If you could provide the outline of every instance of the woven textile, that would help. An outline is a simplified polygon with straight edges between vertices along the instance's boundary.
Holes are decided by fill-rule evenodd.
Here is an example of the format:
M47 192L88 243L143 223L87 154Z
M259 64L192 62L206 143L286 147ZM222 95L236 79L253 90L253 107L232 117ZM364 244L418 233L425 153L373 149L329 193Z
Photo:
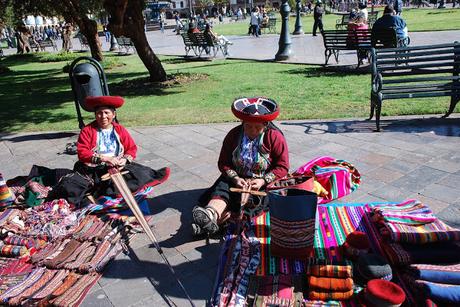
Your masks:
M460 230L447 225L439 219L435 219L434 221L419 225L412 225L413 220L410 220L406 215L404 220L410 221L407 223L380 221L380 215L377 210L370 208L367 209L374 213L378 217L373 220L378 222L381 228L380 229L381 234L393 242L416 244L424 244L433 242L450 241L460 241ZM400 204L389 204L384 207L390 209L392 205L397 208ZM414 214L414 218L417 218L418 214ZM406 202L401 204L408 203Z
M308 298L311 300L320 300L324 301L333 300L348 300L352 298L354 294L353 290L351 290L343 292L328 292L330 291L324 292L312 290L308 291Z
M351 164L344 160L338 160L334 158L326 156L322 156L314 159L299 168L295 171L294 175L302 175L314 177L317 182L318 182L327 190L328 194L323 197L318 197L318 204L324 204L349 194L356 190L359 186L361 182L361 176L358 170Z
M0 208L3 208L13 203L14 199L14 195L9 188L6 183L4 179L2 174L0 172Z
M251 276L247 304L256 307L263 306L298 307L302 306L303 300L303 276L297 275L293 276L289 275L271 275L267 276Z
M429 223L436 221L436 217L434 216L432 211L429 207L417 200L408 200L402 203L393 205L382 204L384 205L377 205L373 207L373 211L384 221L390 223L394 223L410 225L421 225Z
M418 288L422 291L420 292L425 294L427 298L429 298L441 304L460 304L460 285L452 285L436 283L420 280L416 280L415 283L417 288Z
M353 278L338 278L324 277L308 276L308 283L310 288L321 291L336 292L345 292L353 289Z

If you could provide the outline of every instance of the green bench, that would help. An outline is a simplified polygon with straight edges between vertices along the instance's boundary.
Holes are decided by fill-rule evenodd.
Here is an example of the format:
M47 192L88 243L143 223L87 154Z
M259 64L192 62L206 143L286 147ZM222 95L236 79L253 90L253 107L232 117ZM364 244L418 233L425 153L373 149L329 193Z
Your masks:
M449 109L443 117L448 117L454 110L456 105L460 99L460 42L446 44L395 48L371 49L372 64L371 107L370 116L368 120L372 119L375 112L376 120L376 131L380 131L380 120L382 104L383 100L405 99L448 96L451 97Z

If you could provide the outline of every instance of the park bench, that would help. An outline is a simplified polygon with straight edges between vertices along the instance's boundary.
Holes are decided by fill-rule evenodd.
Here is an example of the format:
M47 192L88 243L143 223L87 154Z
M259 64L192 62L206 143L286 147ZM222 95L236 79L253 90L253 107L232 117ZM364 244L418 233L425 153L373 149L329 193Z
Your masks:
M376 120L376 131L380 131L380 117L382 104L383 100L396 99L417 98L451 96L449 109L443 117L447 117L453 112L456 105L460 99L460 42L455 42L450 44L431 45L410 47L375 49L371 48L372 64L371 107L369 120L373 118L375 110Z
M119 44L119 49L120 51L123 47L125 49L125 53L129 53L129 50L132 49L133 49L133 53L135 49L131 39L126 37L121 36L116 38L117 42L118 46Z
M220 49L225 57L227 54L227 46L221 44L216 40L212 39L211 37L200 32L201 33L182 33L181 35L183 39L186 53L186 57L190 53L188 52L193 51L196 56L201 57L202 53L208 49L211 54L211 50L214 57L215 57Z
M0 57L3 57L4 55L3 49L7 49L8 48L8 44L6 40L7 39L0 39Z
M360 66L362 58L360 58L360 54L365 53L370 50L371 46L371 30L354 30L351 32L347 30L330 30L322 32L325 50L325 65L327 65L330 58L333 54L337 63L339 62L339 54L341 50L356 50L358 59L358 67Z
M44 40L37 41L31 38L29 38L29 44L31 48L32 49L37 51L46 51L47 46L48 47L52 47L56 52L58 48L55 42L55 41L49 38Z
M84 35L80 33L80 34L77 35L78 38L81 46L81 50L85 50L89 49L89 47L87 39Z
M345 14L341 16L342 17L336 20L336 24L335 26L336 30L347 29L347 28L349 21L349 14Z
M277 20L275 16L274 18L269 18L267 23L263 23L260 25L260 29L265 32L264 33L265 35L266 31L267 29L269 32L270 33L276 33L276 24Z

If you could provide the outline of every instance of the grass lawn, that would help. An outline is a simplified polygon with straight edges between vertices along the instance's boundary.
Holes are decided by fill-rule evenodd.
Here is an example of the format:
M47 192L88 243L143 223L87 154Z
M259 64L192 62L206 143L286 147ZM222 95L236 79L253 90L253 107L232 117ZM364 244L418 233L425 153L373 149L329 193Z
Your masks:
M231 101L236 97L243 96L262 95L273 98L281 104L281 119L291 119L359 117L367 116L369 111L370 79L368 74L347 74L325 70L321 67L236 60L190 61L174 57L161 57L167 72L177 78L162 85L147 82L147 73L139 58L135 55L127 56L109 55L110 62L116 62L113 68L106 70L110 93L114 95L120 95L126 98L126 104L119 112L119 118L125 126L138 126L170 124L222 122L235 120L230 111ZM43 59L50 60L48 55L35 54L24 57L11 56L1 60L0 64L6 64L12 71L0 74L0 115L2 132L29 131L74 130L78 129L75 109L68 76L62 69L68 61L54 62L36 62ZM449 98L443 98L388 102L384 102L383 115L442 113L447 110ZM86 122L94 118L93 114L84 112L86 116Z
M403 16L408 26L409 32L424 31L449 30L455 30L460 29L460 9L429 9L421 8L419 9L404 9ZM214 29L218 34L227 35L240 35L247 34L248 30L249 19L245 19L248 21L237 22L226 24L215 24ZM324 28L327 30L334 30L337 19L341 18L339 15L329 14L323 17ZM313 15L309 15L302 18L303 28L305 33L311 33L313 25ZM294 29L295 17L290 17L289 22L289 27L291 33ZM278 13L277 30L279 34L281 27L280 17ZM379 17L382 16L383 9L379 9Z

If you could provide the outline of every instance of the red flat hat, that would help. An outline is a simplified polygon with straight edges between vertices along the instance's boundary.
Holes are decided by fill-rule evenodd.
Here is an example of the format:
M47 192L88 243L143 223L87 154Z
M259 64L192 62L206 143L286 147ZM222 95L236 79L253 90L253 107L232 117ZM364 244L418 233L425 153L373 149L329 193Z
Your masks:
M237 99L233 102L231 107L232 111L235 116L243 121L252 122L260 122L260 123L272 121L278 117L280 110L278 105L275 101L268 98L262 97L254 97L252 98L241 98Z
M91 112L94 112L97 108L102 107L106 107L115 109L119 108L124 104L124 100L122 97L118 96L88 96L85 100L85 109Z
M365 291L364 296L369 306L386 307L400 306L405 300L406 296L404 292L401 287L396 284L392 282L380 279L373 279L368 282Z

